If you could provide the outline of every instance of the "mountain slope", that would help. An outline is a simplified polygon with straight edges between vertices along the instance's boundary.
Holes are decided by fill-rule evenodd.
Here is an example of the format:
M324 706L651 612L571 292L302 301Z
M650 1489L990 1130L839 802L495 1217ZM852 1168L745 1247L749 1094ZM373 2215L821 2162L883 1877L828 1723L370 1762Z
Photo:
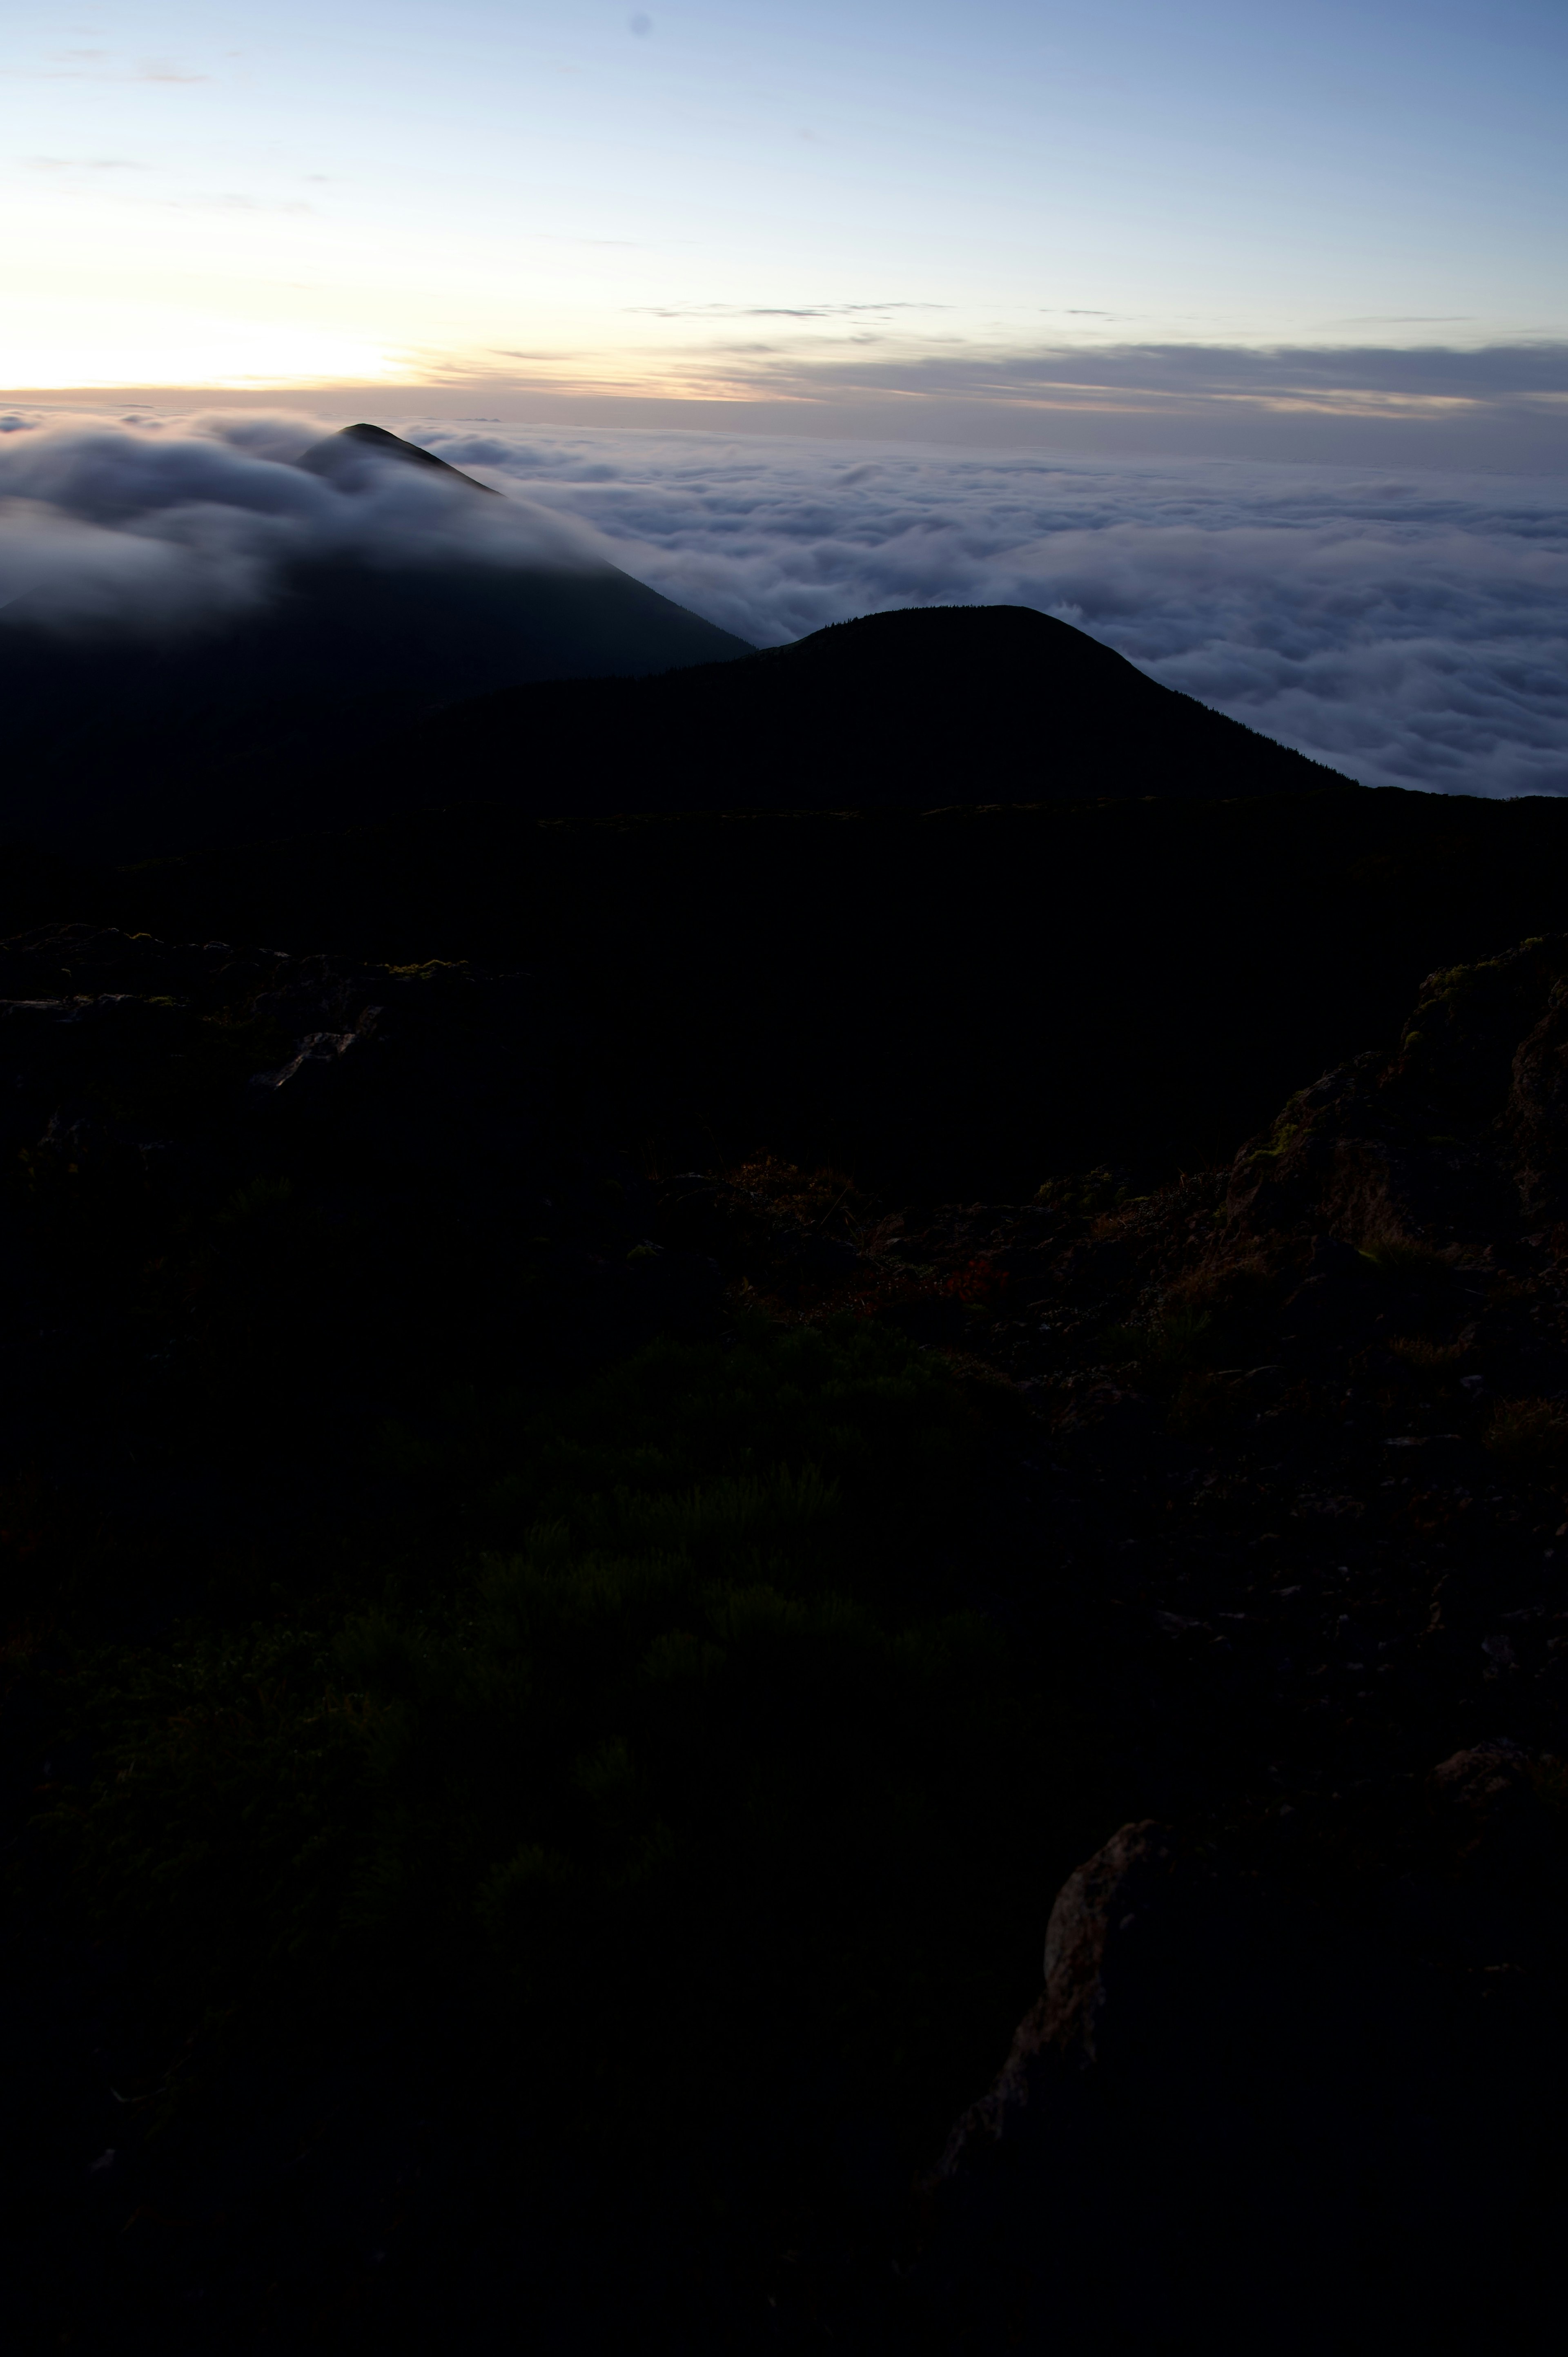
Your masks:
M936 805L1152 795L1250 795L1345 785L1344 777L1155 681L1089 634L1026 608L950 606L884 613L826 628L788 647L652 679L564 683L508 692L435 715L395 746L378 747L368 809L482 792L542 816L589 812Z
M303 469L327 479L350 484L360 477L368 460L386 459L441 477L493 497L501 495L435 454L367 422L359 422L314 444L295 462Z
M285 566L266 606L184 637L68 635L47 625L24 597L0 614L0 686L11 754L0 819L7 831L143 845L195 835L263 832L276 824L276 797L325 759L343 759L441 705L525 683L721 662L750 651L746 645L607 564L497 563L493 550L466 554L458 537L426 536L422 554L400 565L322 554ZM384 479L389 461L448 477L455 499L487 488L373 426L354 426L307 451L299 464L333 482L348 502Z

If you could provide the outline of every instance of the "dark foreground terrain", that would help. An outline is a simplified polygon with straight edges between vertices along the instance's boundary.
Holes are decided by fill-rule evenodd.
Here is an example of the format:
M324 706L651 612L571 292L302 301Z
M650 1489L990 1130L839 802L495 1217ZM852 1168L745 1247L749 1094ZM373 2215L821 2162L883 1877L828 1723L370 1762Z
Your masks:
M1567 2214L1568 1694L1566 811L1344 792L1259 802L537 827L485 813L121 870L16 856L4 876L5 1368L6 2304L19 2346L99 2352L475 2347L986 2351L1543 2347Z

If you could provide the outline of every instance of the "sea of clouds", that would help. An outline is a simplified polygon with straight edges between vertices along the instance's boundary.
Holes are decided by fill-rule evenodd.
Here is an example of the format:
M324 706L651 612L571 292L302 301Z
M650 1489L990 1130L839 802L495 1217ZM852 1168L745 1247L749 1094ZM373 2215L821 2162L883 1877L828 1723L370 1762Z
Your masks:
M918 604L1019 602L1064 618L1116 648L1153 675L1366 782L1503 796L1568 791L1568 480L1197 459L1133 460L622 428L532 429L485 421L397 420L397 429L509 495L504 501L456 498L413 468L379 468L354 490L300 473L293 460L326 426L297 414L110 422L17 413L0 439L0 596L44 597L61 616L191 619L215 598L253 602L295 556L312 552L408 563L470 550L486 561L581 564L599 554L755 644L776 645L854 614Z
M1075 457L602 431L544 434L432 424L419 437L450 459L593 527L618 564L756 643L775 645L856 613L930 602L1016 602L1081 626L1158 678L1366 782L1500 795L1568 791L1568 484L1560 478L1474 477L1201 460L1107 462Z

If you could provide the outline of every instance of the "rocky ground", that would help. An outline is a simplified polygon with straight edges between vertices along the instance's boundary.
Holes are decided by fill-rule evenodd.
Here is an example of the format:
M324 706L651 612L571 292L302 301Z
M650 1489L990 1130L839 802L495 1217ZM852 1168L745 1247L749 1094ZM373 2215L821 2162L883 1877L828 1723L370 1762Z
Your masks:
M1568 1402L1562 1189L1568 1164L1568 942L1557 937L1429 980L1393 1054L1369 1053L1305 1087L1227 1169L1193 1174L1137 1200L1108 1172L1045 1188L1036 1204L896 1212L816 1187L781 1238L768 1234L779 1173L667 1189L665 1221L793 1315L834 1296L973 1360L1020 1388L1034 1412L1022 1544L983 1602L1021 1645L1071 1646L1152 1821L1124 1827L1059 1898L1046 1953L1047 1987L993 2092L966 2117L928 2183L906 2330L941 2347L1124 2345L1179 2330L1251 2348L1386 2342L1415 2325L1444 2347L1549 2331L1547 2288L1568 2215L1561 2104L1568 2084Z
M1018 1387L1038 1420L1028 1475L1042 1550L1036 1582L1005 1600L1022 1626L1040 1591L1075 1590L1163 1716L1150 1739L1184 1804L1208 1789L1298 1805L1313 1791L1430 1766L1433 1743L1508 1728L1533 1748L1558 1737L1568 1687L1563 1484L1568 1469L1559 1161L1568 1151L1563 1088L1568 943L1548 942L1432 981L1395 1056L1368 1055L1305 1089L1226 1171L1197 1173L1133 1201L1108 1171L1044 1188L1036 1204L897 1212L832 1197L830 1180L790 1200L772 1171L666 1187L664 1227L796 1315L838 1299L980 1362Z
M527 976L455 966L372 967L69 928L0 949L10 1179L6 1736L13 1843L52 1792L83 1781L38 1673L68 1622L100 1639L174 1624L226 1562L403 1512L357 1445L399 1408L411 1340L497 1379L606 1366L659 1332L715 1335L753 1309L789 1327L897 1331L999 1405L980 1542L950 1552L950 1598L1072 1692L1099 1784L1132 1812L1052 1902L1042 1991L996 2081L917 2170L885 2169L849 2231L802 2198L719 2319L680 2325L678 2345L972 2349L1155 2346L1527 2345L1568 2222L1562 2120L1568 2077L1568 937L1428 979L1400 1041L1314 1081L1232 1162L1137 1196L1113 1169L1054 1179L1026 1205L902 1206L775 1161L650 1179L584 1072L572 1014ZM56 1952L35 1924L16 1952L23 1978Z

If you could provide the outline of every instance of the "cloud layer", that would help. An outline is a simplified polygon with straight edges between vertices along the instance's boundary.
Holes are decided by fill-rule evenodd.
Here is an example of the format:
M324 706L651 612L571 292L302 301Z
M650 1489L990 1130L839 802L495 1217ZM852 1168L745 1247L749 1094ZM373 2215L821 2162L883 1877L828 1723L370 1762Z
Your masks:
M399 430L509 494L485 500L413 468L375 468L351 492L292 463L325 427L298 414L124 421L18 413L0 431L0 601L21 597L68 627L189 628L264 599L286 565L310 555L380 563L614 563L720 625L758 644L778 644L851 615L920 603L1017 602L1064 617L1112 645L1154 675L1365 781L1494 795L1568 791L1568 483L1554 479L1186 460L1138 462L871 443L399 420Z
M1102 639L1158 678L1366 782L1498 795L1568 791L1568 484L1554 480L1191 461L1104 464L1083 458L602 431L546 434L432 423L420 436L454 462L593 528L617 563L736 633L771 645L856 613L925 602L1017 602L1061 616Z

